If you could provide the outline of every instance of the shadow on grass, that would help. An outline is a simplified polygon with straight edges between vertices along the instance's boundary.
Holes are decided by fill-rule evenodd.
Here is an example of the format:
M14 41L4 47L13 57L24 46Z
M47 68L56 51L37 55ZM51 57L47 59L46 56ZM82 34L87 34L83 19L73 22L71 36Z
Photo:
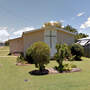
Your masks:
M45 75L49 74L49 71L45 69L45 70L42 71L42 72L38 70L34 70L29 72L29 74L38 76L41 75Z

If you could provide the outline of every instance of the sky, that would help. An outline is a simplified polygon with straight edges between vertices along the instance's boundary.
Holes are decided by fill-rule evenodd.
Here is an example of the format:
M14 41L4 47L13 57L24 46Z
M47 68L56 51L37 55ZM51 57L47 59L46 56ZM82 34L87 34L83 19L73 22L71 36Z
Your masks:
M7 40L10 38L12 38L19 37L22 33L22 32L35 29L35 28L39 28L46 22L53 21L57 21L62 22L62 25L65 26L69 24L70 25L78 30L78 32L81 32L90 35L90 0L0 0L0 42Z

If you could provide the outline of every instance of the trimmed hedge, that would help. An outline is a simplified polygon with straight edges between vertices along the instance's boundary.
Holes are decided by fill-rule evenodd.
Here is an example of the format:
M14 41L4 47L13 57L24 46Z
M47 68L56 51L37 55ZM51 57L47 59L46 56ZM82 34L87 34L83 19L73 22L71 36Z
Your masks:
M71 49L70 47L72 55L76 57L73 58L78 61L79 60L81 60L81 56L85 55L84 54L84 48L79 44L75 44L71 45Z

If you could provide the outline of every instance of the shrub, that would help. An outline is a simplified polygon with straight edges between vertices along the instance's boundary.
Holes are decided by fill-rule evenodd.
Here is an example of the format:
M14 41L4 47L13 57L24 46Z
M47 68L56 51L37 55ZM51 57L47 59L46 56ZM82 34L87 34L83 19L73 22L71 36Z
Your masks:
M34 62L34 61L31 55L32 55L32 45L31 47L27 49L26 54L25 60L29 63L33 64Z
M72 70L72 68L70 64L64 64L63 72L64 71L68 71Z
M74 57L75 55L74 59L77 60L81 60L81 55L82 57L84 53L84 49L81 45L77 44L73 44L71 47L71 52Z
M57 51L55 55L56 61L58 62L59 66L58 67L60 72L63 72L63 66L64 68L63 63L64 59L69 57L70 55L70 51L67 45L68 44L57 44L56 47Z
M17 57L17 63L22 63L22 64L26 63L23 53L21 53L20 56Z
M77 68L77 66L73 64L69 63L65 64L64 65L63 71L71 71L73 67L74 68Z
M48 45L45 43L40 41L35 43L28 49L27 53L28 55L29 56L33 59L35 66L39 68L40 71L43 71L45 69L45 65L49 63L50 54L50 50Z
M62 44L64 45L57 44L56 47L58 53L59 49L61 49L62 45L63 47L65 51L64 50L65 54L65 59L69 59L71 56L71 52L69 46L66 44Z
M63 71L66 71L67 72L72 70L72 68L77 68L77 66L73 64L69 63L65 63L67 64L63 64ZM55 65L55 69L59 71L60 71L60 68L56 66Z

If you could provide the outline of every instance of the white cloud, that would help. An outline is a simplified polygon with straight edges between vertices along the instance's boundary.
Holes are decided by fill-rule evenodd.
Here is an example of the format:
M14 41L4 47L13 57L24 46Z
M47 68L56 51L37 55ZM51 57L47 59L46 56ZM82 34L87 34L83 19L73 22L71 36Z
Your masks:
M86 21L82 24L81 24L80 28L83 29L90 27L90 18L89 16L87 21Z
M60 21L52 21L54 20L50 21L50 23L53 23L51 24L56 23ZM63 21L65 20L60 20L61 23L65 22Z
M6 27L0 27L0 30L8 30L8 28Z
M16 31L15 33L14 31L10 37L10 39L17 38L17 37L21 37L23 32L28 31L36 29L32 27L25 27L21 29Z
M4 42L4 41L8 40L9 36L9 32L8 34L7 30L4 30L0 29L0 42Z
M84 12L80 12L82 13L78 13L77 16L79 17L84 15L86 13Z
M83 29L85 29L86 28L84 24L81 24L80 28Z
M65 22L63 21L65 20L60 20L61 23Z
M64 28L64 26L61 27Z

